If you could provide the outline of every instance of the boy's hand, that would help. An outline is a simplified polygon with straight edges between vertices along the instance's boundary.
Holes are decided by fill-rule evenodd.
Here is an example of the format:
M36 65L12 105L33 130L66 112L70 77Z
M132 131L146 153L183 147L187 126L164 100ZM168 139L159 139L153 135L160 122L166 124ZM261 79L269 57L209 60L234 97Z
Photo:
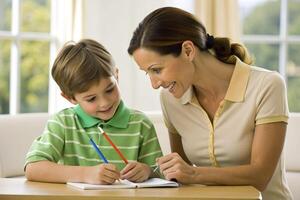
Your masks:
M142 182L148 179L152 171L150 167L147 165L143 163L135 162L131 162L126 165L124 169L120 172L121 176L122 179L126 179L133 182Z
M84 182L94 184L111 184L113 183L120 178L120 173L117 169L115 165L111 164L101 164L99 165L90 167L86 167L84 171L84 178L83 176Z

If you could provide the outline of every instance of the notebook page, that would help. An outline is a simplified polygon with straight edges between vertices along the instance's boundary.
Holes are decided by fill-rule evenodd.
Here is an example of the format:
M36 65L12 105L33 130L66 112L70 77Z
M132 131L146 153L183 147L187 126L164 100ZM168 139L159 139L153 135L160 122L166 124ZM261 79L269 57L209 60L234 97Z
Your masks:
M179 184L176 182L158 178L151 178L141 183L134 183L130 181L126 180L123 180L117 181L114 183L110 185L90 184L86 183L82 183L68 182L67 184L72 186L75 187L86 190L108 189L113 189L132 188L136 188L136 187L140 188L159 187L179 187Z
M165 180L166 179L156 178L153 178L149 179L144 182L140 183L136 183L136 184L138 188L155 187L179 187L179 184L177 182Z
M87 190L107 189L114 189L131 188L135 188L137 187L136 184L126 180L120 180L120 182L117 181L110 185L94 184L82 183L68 182L67 185L68 185L82 189Z

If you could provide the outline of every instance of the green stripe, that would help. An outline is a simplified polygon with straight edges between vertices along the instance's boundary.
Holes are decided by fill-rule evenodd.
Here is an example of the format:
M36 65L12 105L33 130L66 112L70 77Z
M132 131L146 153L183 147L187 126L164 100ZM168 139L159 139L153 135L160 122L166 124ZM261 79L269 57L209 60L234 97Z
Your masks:
M89 141L89 137L92 138L103 153L109 162L115 164L120 171L125 165L123 161L100 132L97 127L97 124L90 127L84 127L82 121L73 108L68 108L53 116L53 118L49 120L43 134L34 141L26 157L26 164L32 162L43 160L48 160L69 165L93 166L102 163L96 152ZM120 126L114 126L116 120L111 123L102 123L104 130L115 144L129 161L137 161L145 163L151 166L155 166L155 162L156 158L162 156L161 150L153 124L144 114L138 111L131 110L125 107L122 109L128 109L126 112L118 112L122 115L127 114L127 124L125 128L120 128ZM122 118L122 116L118 116L118 120Z

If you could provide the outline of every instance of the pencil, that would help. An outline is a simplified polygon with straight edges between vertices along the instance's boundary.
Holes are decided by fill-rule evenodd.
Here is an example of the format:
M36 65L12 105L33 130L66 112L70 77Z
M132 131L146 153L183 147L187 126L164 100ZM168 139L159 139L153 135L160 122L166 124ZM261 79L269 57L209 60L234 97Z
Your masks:
M96 151L98 155L100 158L101 159L102 159L104 163L108 163L108 162L104 155L101 151L97 146L93 140L91 139L93 138L89 138L90 140L90 142Z
M159 167L156 163L156 166L153 171L153 173L156 173Z
M101 127L98 127L100 131L104 136L105 138L110 144L122 159L126 165L127 163L128 165L128 161L127 160L121 152L115 145L105 132L103 130Z

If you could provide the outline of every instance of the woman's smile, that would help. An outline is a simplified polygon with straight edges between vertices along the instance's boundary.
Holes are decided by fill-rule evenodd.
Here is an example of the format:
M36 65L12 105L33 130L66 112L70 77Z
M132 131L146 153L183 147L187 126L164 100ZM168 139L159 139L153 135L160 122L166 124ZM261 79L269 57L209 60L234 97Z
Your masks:
M176 82L174 81L168 85L167 88L168 89L170 93L174 93L175 89L175 86Z

